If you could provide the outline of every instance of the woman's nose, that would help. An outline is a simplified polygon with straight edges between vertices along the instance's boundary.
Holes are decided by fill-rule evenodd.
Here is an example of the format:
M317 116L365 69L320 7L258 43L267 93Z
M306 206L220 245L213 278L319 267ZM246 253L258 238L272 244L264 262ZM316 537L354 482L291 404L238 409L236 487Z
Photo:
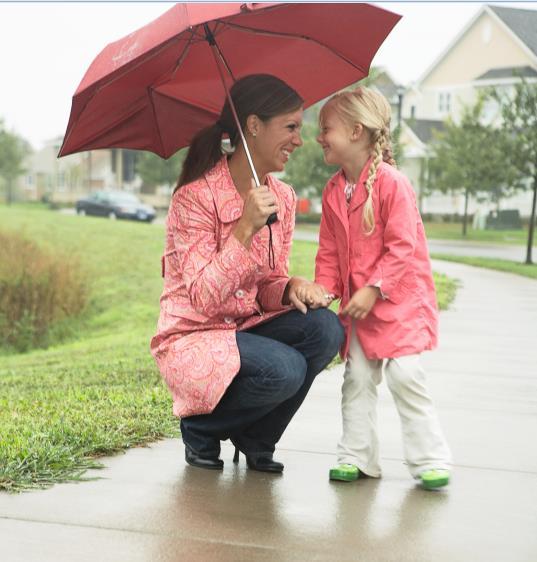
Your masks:
M296 135L296 137L294 140L294 144L297 146L302 146L303 144L303 140L300 132L299 131Z

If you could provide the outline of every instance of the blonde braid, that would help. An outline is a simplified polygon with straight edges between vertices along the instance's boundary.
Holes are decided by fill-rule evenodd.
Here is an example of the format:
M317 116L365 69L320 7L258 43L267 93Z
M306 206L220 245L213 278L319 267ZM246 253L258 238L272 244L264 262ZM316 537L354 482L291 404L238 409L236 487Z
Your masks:
M369 236L374 232L375 226L373 200L373 186L376 176L378 167L383 158L382 143L382 131L375 131L376 134L373 134L373 138L374 141L372 155L372 161L368 172L368 176L365 185L368 194L362 216L362 223L365 233Z

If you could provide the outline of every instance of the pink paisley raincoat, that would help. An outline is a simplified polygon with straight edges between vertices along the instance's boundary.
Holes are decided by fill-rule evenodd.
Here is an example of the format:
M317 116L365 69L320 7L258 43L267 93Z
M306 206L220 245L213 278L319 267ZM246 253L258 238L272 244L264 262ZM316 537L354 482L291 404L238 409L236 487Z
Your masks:
M270 270L268 257L269 231L265 226L254 236L250 250L246 248L230 233L243 212L243 202L232 181L226 156L201 178L180 188L173 196L168 213L165 254L162 259L164 287L160 302L160 313L156 335L151 339L151 351L172 394L174 415L181 416L211 413L240 368L240 358L236 340L236 331L246 329L283 313L292 307L280 304L288 279L288 261L293 232L296 197L291 187L271 176L267 177L267 184L278 199L278 221L272 225L275 269Z
M344 308L354 293L366 285L380 286L384 299L379 298L366 319L354 321L356 333L366 356L370 359L392 358L418 353L436 347L438 314L435 290L423 224L417 208L414 191L408 179L395 168L383 162L379 166L373 188L375 227L374 233L368 237L363 231L362 214L367 195L365 184L371 160L362 171L349 205L344 196L345 178L341 170L328 181L323 193L319 251L316 258L316 280L341 299L340 311ZM341 350L342 358L348 353L352 319L339 315L347 334Z

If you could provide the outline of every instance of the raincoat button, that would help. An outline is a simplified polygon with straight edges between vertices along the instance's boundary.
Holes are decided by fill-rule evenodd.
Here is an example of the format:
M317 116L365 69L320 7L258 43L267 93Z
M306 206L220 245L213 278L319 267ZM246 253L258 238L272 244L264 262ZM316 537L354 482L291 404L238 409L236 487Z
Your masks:
M233 320L231 317L225 317L224 320L225 323L230 324L234 321Z
M244 291L241 289L240 289L235 292L235 297L240 299L244 297Z

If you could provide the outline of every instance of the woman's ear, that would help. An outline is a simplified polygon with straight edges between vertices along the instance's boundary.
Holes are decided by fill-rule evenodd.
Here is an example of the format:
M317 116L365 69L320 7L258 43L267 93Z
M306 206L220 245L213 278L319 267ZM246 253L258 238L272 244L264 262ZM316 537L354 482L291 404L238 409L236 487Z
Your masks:
M253 114L247 117L246 124L246 132L250 134L254 137L256 137L259 131L259 125L260 121L257 115Z

